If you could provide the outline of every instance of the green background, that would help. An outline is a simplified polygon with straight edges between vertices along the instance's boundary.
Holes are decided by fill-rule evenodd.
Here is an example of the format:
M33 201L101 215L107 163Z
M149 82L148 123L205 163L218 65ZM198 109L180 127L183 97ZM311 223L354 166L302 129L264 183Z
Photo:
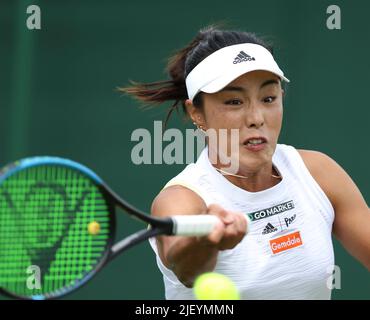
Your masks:
M136 206L148 211L152 200L164 184L184 167L184 165L134 165L131 161L130 152L135 143L130 141L131 132L137 128L146 128L153 132L153 121L165 119L166 105L147 111L140 109L136 101L117 92L115 87L128 84L129 79L146 82L167 79L164 70L166 59L176 50L187 44L201 27L214 22L227 21L228 27L255 32L274 42L276 57L291 82L285 100L285 117L280 142L307 149L319 150L333 157L351 176L361 190L366 200L370 199L368 162L369 150L369 82L370 50L368 17L370 13L370 3L366 1L334 1L342 10L342 30L328 30L326 26L326 9L333 1L299 1L295 0L267 1L173 1L71 1L28 1L0 0L0 166L22 157L37 155L56 155L73 159L90 167L106 180L110 186ZM162 277L157 268L154 255L147 242L117 258L82 289L67 298L72 299L164 299ZM370 299L370 276L367 270L351 257L335 242L336 264L340 266L342 274L341 290L333 290L333 299ZM26 27L26 7L31 4L39 4L42 15L42 29L30 31ZM118 236L122 237L142 227L139 223L130 221L123 214L119 216ZM191 128L180 113L171 120L169 127Z

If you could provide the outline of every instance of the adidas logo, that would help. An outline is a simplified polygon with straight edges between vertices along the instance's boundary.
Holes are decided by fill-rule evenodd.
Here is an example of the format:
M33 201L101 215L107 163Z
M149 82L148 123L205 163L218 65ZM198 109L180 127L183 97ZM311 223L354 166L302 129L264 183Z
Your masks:
M278 231L279 230L270 223L268 223L265 227L262 233L263 235Z
M254 61L255 59L255 58L250 56L243 51L239 51L241 52L234 58L233 64L242 63L240 62L249 61Z

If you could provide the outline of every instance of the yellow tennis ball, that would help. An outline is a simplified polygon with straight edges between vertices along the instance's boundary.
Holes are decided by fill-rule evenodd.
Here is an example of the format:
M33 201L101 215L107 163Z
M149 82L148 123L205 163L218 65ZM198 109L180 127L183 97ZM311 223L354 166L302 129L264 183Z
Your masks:
M205 273L197 277L194 283L193 289L195 296L198 300L240 300L240 295L238 290L234 283L226 276L218 273L212 272L208 272L210 273Z
M98 222L94 221L92 222L90 222L88 226L88 231L90 235L97 235L100 231L100 224Z

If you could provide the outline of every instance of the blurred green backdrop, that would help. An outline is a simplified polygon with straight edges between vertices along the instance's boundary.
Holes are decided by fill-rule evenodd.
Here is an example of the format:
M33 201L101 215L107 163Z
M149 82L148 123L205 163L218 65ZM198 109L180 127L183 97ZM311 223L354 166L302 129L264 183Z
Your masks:
M307 149L319 150L328 154L344 167L362 191L365 199L370 200L369 179L369 88L370 50L368 17L370 13L370 2L363 0L334 1L342 11L342 30L328 30L326 26L327 8L333 1L274 0L264 1L239 0L229 1L129 1L115 1L0 0L0 166L22 157L37 155L56 155L73 159L87 165L97 172L120 194L143 210L149 210L151 201L166 182L182 169L185 165L134 165L131 161L130 152L135 143L130 141L131 132L137 128L146 128L153 132L153 121L165 119L166 105L149 111L140 110L136 101L117 93L115 87L128 84L129 79L141 81L156 81L168 77L163 71L168 57L176 50L187 44L201 27L214 22L226 21L229 27L254 32L274 42L277 58L290 81L286 98L284 126L280 142ZM149 244L145 243L123 254L107 267L92 281L67 299L164 299L162 279ZM370 299L370 274L335 241L336 261L342 272L342 289L333 291L333 299ZM27 5L38 4L41 9L42 29L30 31L26 27ZM118 236L121 237L143 226L120 215ZM180 115L173 118L168 127L191 127Z

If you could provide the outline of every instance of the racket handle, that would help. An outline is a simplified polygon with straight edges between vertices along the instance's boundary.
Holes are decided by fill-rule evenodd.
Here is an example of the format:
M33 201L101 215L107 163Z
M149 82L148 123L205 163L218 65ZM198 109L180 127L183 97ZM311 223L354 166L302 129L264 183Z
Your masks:
M202 236L207 235L212 232L215 226L220 220L217 216L211 215L202 214L200 215L182 215L172 216L173 224L173 235L188 236Z

